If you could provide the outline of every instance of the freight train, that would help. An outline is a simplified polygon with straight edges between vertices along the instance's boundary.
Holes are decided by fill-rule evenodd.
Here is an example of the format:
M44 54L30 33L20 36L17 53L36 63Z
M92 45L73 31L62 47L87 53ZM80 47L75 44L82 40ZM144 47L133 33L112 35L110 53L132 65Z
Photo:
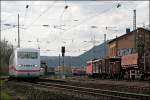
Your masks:
M119 58L104 58L106 59L102 58L104 59L95 59L87 62L86 71L87 75L91 77L107 78L121 78L121 71L122 73L121 68L121 59Z
M86 74L90 77L104 78L115 79L146 79L146 80L150 79L150 54L149 56L145 56L145 58L141 57L139 57L137 53L135 54L131 54L123 57L113 58L108 58L96 59L88 61L87 60L86 70ZM144 59L144 62L142 62L142 59Z
M38 49L28 48L16 48L13 52L11 56L10 55L9 66L9 75L10 77L23 78L37 78L41 75L40 72L41 74L40 69L40 53Z

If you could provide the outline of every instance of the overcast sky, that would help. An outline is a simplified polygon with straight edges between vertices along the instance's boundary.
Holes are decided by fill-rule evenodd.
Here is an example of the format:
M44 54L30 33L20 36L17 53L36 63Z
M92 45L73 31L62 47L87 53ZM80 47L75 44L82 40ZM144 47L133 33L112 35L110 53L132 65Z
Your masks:
M114 38L121 35L125 33L126 28L130 28L132 31L133 23L133 10L136 9L137 15L137 27L141 27L145 26L149 24L149 1L65 1L8 1L1 1L1 38L3 39L5 38L8 42L14 44L12 45L17 46L17 27L13 27L17 24L17 17L19 13L20 19L20 29L21 47L29 47L36 48L40 47L41 55L52 56L58 56L61 51L61 46L66 46L66 55L71 56L77 56L88 50L92 48L95 40L95 45L98 45L104 42L104 34L107 33L107 40ZM118 2L121 6L117 8ZM93 28L91 26L97 26ZM108 30L105 28L108 27Z

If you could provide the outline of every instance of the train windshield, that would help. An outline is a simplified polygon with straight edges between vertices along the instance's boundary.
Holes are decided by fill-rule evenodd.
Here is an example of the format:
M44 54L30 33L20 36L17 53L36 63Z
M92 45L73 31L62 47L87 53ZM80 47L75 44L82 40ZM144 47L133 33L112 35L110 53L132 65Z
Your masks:
M37 59L38 57L38 53L36 52L18 52L18 58L23 59Z

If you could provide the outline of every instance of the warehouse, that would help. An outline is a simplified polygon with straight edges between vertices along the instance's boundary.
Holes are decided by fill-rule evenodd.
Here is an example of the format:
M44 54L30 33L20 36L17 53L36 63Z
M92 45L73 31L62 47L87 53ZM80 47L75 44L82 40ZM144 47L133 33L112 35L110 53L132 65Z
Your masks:
M150 41L150 31L146 29L142 28L137 28L137 29L130 32L130 29L127 29L125 34L110 41L109 40L108 47L108 54L107 54L109 58L113 58L120 57L122 62L122 69L124 69L127 78L136 78L141 77L148 76L150 71L150 65L149 61L150 57L150 45L149 47Z

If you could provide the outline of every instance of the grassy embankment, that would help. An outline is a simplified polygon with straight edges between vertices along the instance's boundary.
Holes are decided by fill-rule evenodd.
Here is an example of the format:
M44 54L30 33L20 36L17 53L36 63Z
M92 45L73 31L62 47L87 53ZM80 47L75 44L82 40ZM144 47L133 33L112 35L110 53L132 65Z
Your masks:
M8 90L4 89L5 81L6 80L0 80L0 100L12 100L10 94L9 96Z

